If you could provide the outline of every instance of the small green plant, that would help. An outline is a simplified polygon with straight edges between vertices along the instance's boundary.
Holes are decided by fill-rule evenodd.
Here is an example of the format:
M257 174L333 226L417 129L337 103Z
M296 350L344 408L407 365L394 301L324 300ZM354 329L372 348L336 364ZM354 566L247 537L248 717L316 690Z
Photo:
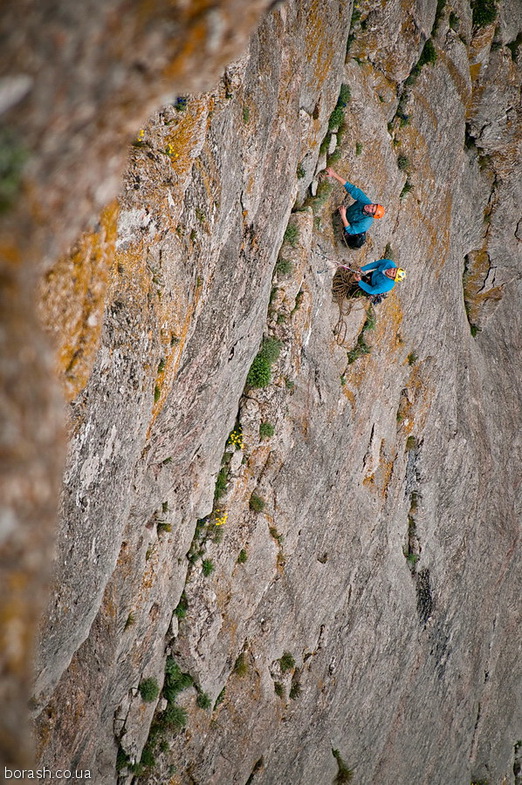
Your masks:
M399 169L399 170L404 171L408 169L410 165L410 163L409 158L405 155L402 154L398 156L397 161L397 165Z
M220 471L218 473L216 480L214 495L214 501L218 501L226 492L229 480L228 473L229 475L229 470L227 465L221 467Z
M187 688L193 685L193 680L190 674L181 672L181 669L172 656L168 656L166 661L165 670L165 679L163 689L163 695L169 704L174 704L178 694Z
M284 687L282 683L280 682L274 682L274 690L276 694L280 699L284 699Z
M303 179L306 175L306 171L303 165L300 163L297 168L297 172L296 172L298 180L299 179Z
M290 223L287 227L284 234L283 241L289 244L293 247L296 245L299 237L299 227L294 223Z
M435 47L431 38L426 41L426 42L423 48L420 58L418 62L418 66L421 67L427 64L434 64L437 59L437 53Z
M400 198L402 199L413 190L414 187L412 183L408 180L407 179L402 189L400 194Z
M481 328L476 325L477 324L471 324L470 322L470 330L472 337L476 337L479 332L481 332Z
M223 688L217 697L215 702L214 705L213 710L214 710L224 701L226 693L226 687L223 687Z
M234 665L233 670L234 674L240 677L246 676L248 672L248 663L246 655L244 652L241 652L237 658Z
M271 423L267 422L262 422L259 427L259 434L261 439L269 438L273 436L275 432L275 427Z
M250 118L250 109L246 104L243 108L242 115L243 121L246 125L249 122Z
M178 603L178 604L174 610L174 614L176 615L179 620L185 619L187 614L188 608L188 601L185 592L183 592Z
M455 12L451 11L449 17L449 26L457 33L460 27L460 18Z
M522 32L520 32L514 40L506 44L511 53L512 60L516 63L520 48L522 45Z
M354 773L353 770L348 767L341 755L339 750L332 748L332 753L336 760L338 767L338 771L334 780L334 785L347 785L352 782Z
M278 359L281 349L281 342L273 338L264 338L261 348L255 358L248 373L246 383L248 387L261 388L267 386L271 381L271 365Z
M368 309L366 319L363 326L363 331L374 329L376 325L376 313L374 308L370 305Z
M292 684L292 685L289 692L289 697L291 700L295 700L300 697L302 691L300 683L297 681Z
M390 243L387 243L384 250L383 254L383 258L384 258L392 260L394 259L394 253L392 247Z
M407 439L406 442L406 450L409 451L416 449L417 445L417 441L415 437L410 435Z
M417 362L418 358L417 354L413 351L414 352L409 353L407 357L407 361L410 366L415 364Z
M172 531L172 525L169 523L163 520L159 520L158 519L156 528L158 535L162 533L168 533Z
M360 156L363 150L363 145L361 142L357 142L356 144L355 151L356 156Z
M127 767L130 762L130 758L120 745L118 748L116 762L116 769L118 772Z
M254 359L248 373L246 383L248 387L257 388L262 388L268 386L271 381L271 366L267 359L261 355L257 355Z
M332 112L329 118L328 125L329 130L332 132L336 131L342 123L344 119L344 112L342 106L336 106Z
M162 358L159 363L158 366L158 373L162 373L164 371L166 362L165 359L166 358Z
M161 716L161 721L163 726L168 729L175 732L180 730L186 726L187 722L187 714L185 709L175 704L172 704L167 706L167 707Z
M331 139L331 134L332 133L328 132L327 133L323 139L319 148L320 155L322 155L326 154L329 148Z
M420 558L420 555L416 553L410 552L406 552L405 555L407 561L410 566L411 567L415 567Z
M254 493L253 492L250 498L249 505L250 509L256 512L260 512L264 510L265 506L265 502L261 497Z
M135 624L135 616L133 612L131 610L128 615L127 619L124 626L124 630L128 630L127 629Z
M364 337L364 329L359 336L357 342L356 346L351 350L347 352L347 356L348 364L353 364L356 360L365 355L369 354L371 351L371 347L366 344Z
M155 385L154 392L154 401L156 404L159 400L161 395L161 390L159 386L157 385Z
M210 699L208 695L204 692L198 692L196 702L198 707L205 710L210 708L212 704Z
M187 107L187 98L179 95L173 105L176 110L179 111L185 111Z
M287 651L285 651L279 661L281 672L283 673L287 672L291 670L295 667L295 660L291 653Z
M156 678L146 678L140 682L139 688L139 692L143 701L146 702L153 702L158 696L160 691Z
M339 95L337 103L341 106L345 106L351 99L351 90L349 85L343 83L341 86Z
M290 260L283 258L279 258L277 262L275 267L276 271L279 275L290 275L293 271L293 264Z
M0 213L7 211L16 199L20 191L23 167L28 157L28 153L26 149L20 145L16 135L8 129L3 129L0 133Z
M472 16L473 26L476 28L481 28L493 23L497 17L498 12L496 2L495 0L472 0L471 4L472 8Z
M202 562L202 572L205 577L209 576L214 572L215 568L213 561L209 559L203 559Z
M241 549L238 555L237 562L240 564L244 564L248 559L248 554L246 550L245 549Z

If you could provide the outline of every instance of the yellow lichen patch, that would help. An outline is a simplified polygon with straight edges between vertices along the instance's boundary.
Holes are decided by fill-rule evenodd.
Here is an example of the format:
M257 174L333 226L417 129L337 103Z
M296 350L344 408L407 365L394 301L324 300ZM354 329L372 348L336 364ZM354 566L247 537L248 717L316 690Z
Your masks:
M487 251L484 247L482 250L471 252L467 257L467 266L463 278L464 296L469 322L476 325L478 323L482 307L487 300L500 300L503 295L502 288L498 286L487 290L483 290L484 283L488 275L490 267L490 258Z
M67 400L72 400L87 383L99 345L109 274L114 258L118 209L117 203L113 202L102 213L97 231L85 234L81 237L70 255L61 258L46 275L41 286L39 311L44 327L54 337L58 370Z

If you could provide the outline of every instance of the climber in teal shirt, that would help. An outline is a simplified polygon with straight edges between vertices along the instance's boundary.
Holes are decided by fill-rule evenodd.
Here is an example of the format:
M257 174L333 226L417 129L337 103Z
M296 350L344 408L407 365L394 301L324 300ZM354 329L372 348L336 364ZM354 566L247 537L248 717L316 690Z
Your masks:
M372 202L368 196L360 189L339 176L330 166L326 170L327 175L337 180L352 197L355 201L347 208L343 205L339 208L339 213L343 224L344 230L347 235L358 235L367 231L373 223L374 218L380 219L386 212L383 206Z
M397 266L391 259L381 259L363 266L360 273L354 273L353 279L366 294L372 295L383 294L394 288L396 282L404 280L405 276L405 271ZM361 273L366 273L363 277Z

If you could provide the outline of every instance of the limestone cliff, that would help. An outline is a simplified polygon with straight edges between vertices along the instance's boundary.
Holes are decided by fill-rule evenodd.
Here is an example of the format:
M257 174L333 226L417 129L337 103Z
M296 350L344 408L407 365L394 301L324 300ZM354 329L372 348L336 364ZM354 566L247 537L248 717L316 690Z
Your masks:
M137 123L119 196L112 181L92 197L120 125L114 95L95 105L99 125L113 128L101 150L87 134L81 164L71 141L69 173L79 166L81 187L69 208L51 157L36 157L34 182L41 185L45 167L53 196L48 219L61 232L29 235L23 252L37 263L38 238L44 237L39 314L55 344L58 372L66 398L68 441L51 596L41 629L33 703L40 763L52 769L90 770L96 783L311 785L322 782L520 785L521 720L520 595L520 304L521 126L520 6L506 0L490 21L462 1L409 3L367 1L353 9L349 3L286 0L266 13L243 54L211 43L222 29L205 6L207 57L197 56L198 3L180 4L194 38L159 23L161 33L113 43L151 87L142 112L159 103L175 61L174 91L147 122ZM407 280L379 305L338 300L332 260L359 265L390 255L407 271ZM319 173L328 163L388 208L360 252L343 247L335 211L344 194ZM77 231L97 203L106 207L79 240ZM21 225L24 206L14 203L5 220ZM223 5L223 19L234 20L233 3ZM260 2L242 32L251 30ZM52 262L75 239L74 250ZM46 445L57 437L47 424Z

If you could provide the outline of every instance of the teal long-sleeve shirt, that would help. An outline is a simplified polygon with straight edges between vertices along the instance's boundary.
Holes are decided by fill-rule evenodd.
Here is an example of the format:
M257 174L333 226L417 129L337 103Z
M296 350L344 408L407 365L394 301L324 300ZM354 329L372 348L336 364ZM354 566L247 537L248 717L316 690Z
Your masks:
M363 191L349 182L345 182L344 187L351 196L356 201L348 207L346 213L346 218L349 224L345 229L346 233L352 235L361 233L367 231L373 223L374 217L364 214L363 209L365 206L373 203Z
M384 274L384 270L398 267L393 261L388 259L382 259L365 265L360 269L364 272L373 271L371 275L371 284L360 281L358 285L366 294L381 294L390 291L395 285L395 281Z

